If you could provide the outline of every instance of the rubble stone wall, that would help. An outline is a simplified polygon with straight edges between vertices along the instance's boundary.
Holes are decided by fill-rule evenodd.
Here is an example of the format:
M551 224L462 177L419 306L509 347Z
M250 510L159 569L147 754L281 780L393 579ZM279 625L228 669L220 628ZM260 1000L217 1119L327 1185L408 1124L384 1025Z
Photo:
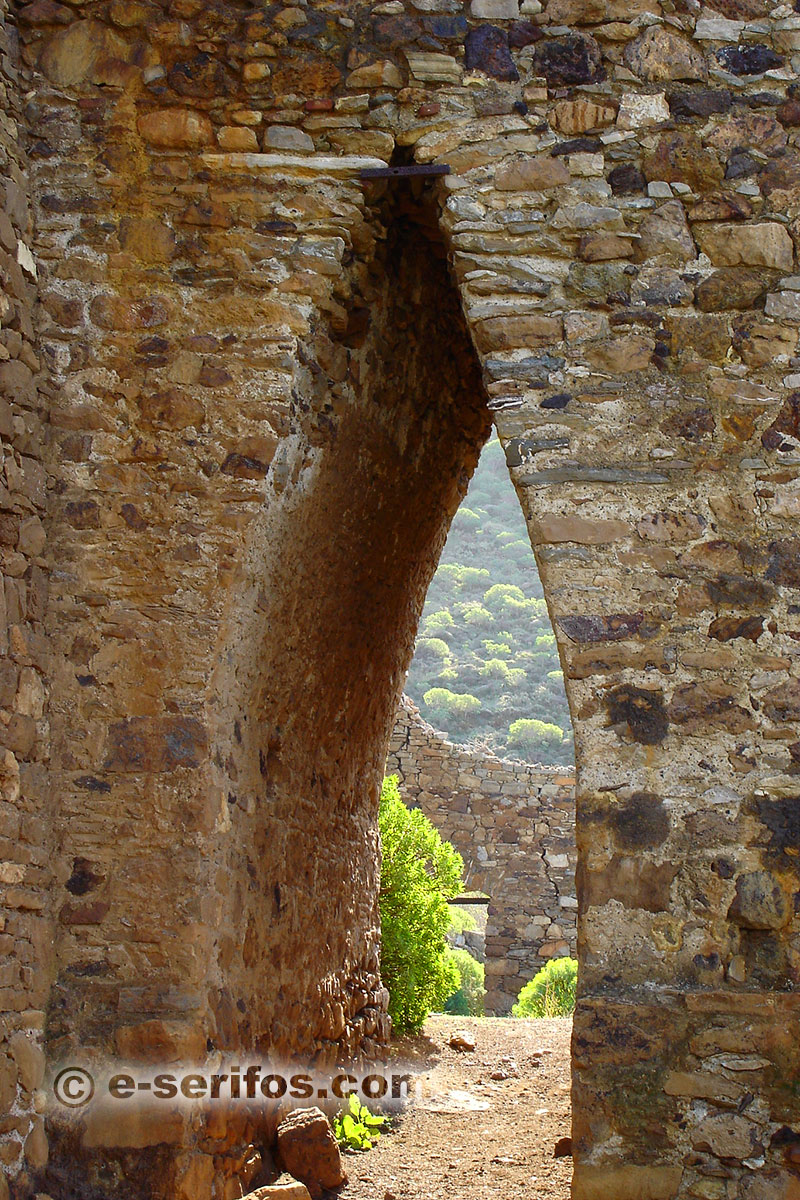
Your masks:
M320 1056L377 1046L387 1031L378 971L375 809L394 714L421 604L451 519L493 418L525 513L559 644L576 736L580 993L574 1036L574 1196L786 1200L799 1188L800 946L798 857L800 309L796 255L800 234L800 15L759 0L392 0L374 5L338 0L265 8L223 0L35 0L14 10L24 77L18 92L5 49L3 149L15 162L1 186L11 225L3 227L4 389L19 408L4 438L10 545L3 559L11 664L2 724L9 752L12 834L29 906L11 910L10 1012L46 1013L46 1048L51 1065L80 1050L150 1061L249 1047ZM13 1139L5 1169L16 1192L149 1197L236 1197L270 1128L248 1118L56 1121L28 1139L32 1092L12 1098ZM40 283L39 349L52 396L49 441L39 435L30 248ZM52 866L57 976L46 1006L45 900L33 892ZM390 161L450 172L406 181L365 176ZM46 655L51 659L50 790L43 788ZM36 236L31 235L15 120L28 152ZM56 808L52 854L45 855L48 796ZM35 523L47 501L47 545ZM43 621L46 565L53 589Z
M408 697L402 698L390 743L386 771L399 777L403 799L426 814L444 838L452 843L464 859L466 890L482 892L490 897L485 938L486 1013L508 1015L521 989L551 957L576 954L575 837L574 773L508 760L452 743L426 723Z
M6 1196L5 1172L17 1173L24 1163L37 1170L43 1167L48 1153L41 1104L46 1060L42 1044L49 987L53 973L52 932L50 917L52 836L50 795L46 775L49 752L48 698L50 661L46 624L49 574L44 523L48 481L45 458L48 399L37 342L36 271L34 256L34 217L30 201L17 30L8 19L8 3L0 2L0 576L0 959L0 1196Z

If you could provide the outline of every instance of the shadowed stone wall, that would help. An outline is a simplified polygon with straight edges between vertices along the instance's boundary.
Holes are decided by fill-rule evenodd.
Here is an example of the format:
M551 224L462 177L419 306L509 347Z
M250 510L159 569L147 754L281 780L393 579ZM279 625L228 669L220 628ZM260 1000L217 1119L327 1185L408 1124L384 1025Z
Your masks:
M390 742L386 773L398 775L405 802L421 809L464 858L466 890L483 892L490 897L485 940L486 1012L499 1015L508 1014L523 985L552 957L576 953L575 840L574 773L563 768L537 766L500 758L465 746L454 745L422 719L416 706L404 695Z
M26 898L6 919L9 1029L26 1036L44 1021L50 1064L91 1050L141 1062L268 1046L306 1056L374 1049L387 1032L377 963L375 803L423 595L493 415L528 524L559 645L576 736L580 992L574 1039L574 1198L787 1200L798 1191L798 836L800 541L798 537L800 114L796 85L800 16L762 0L607 0L395 0L374 6L331 1L281 8L196 0L36 0L5 15L8 45L20 31L22 84L5 49L3 150L15 164L1 186L11 225L3 225L3 393L19 409L7 432L9 641L2 737L10 752L11 896ZM16 1195L235 1197L251 1177L252 1148L269 1143L270 1123L241 1115L58 1123L55 1112L30 1140L35 1071L18 1099L3 1043L9 1179ZM428 184L361 179L391 158L451 168ZM30 167L41 364L33 348L34 293L19 119ZM44 891L51 866L57 978L50 992ZM51 680L49 791L42 784L47 663ZM36 381L52 399L50 435L41 439ZM47 548L35 522L47 501ZM54 586L44 621L44 570ZM47 796L57 808L51 848Z
M39 387L42 367L36 336L36 266L33 254L34 228L27 173L22 95L16 29L7 23L8 4L0 3L0 370L0 828L0 1197L7 1196L6 1173L16 1174L24 1162L39 1170L47 1160L47 1147L41 1101L46 1061L41 1045L52 972L51 883L51 806L46 774L49 751L47 700L49 675L49 642L44 628L49 585L44 518L47 499L47 474L44 463L48 393Z

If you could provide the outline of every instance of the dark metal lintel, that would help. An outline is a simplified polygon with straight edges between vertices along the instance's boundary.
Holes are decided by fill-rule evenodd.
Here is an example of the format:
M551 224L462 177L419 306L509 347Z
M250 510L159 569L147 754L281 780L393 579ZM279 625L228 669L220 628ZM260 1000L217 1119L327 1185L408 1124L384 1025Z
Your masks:
M389 166L381 168L363 168L359 174L362 180L399 178L408 177L427 177L449 175L450 167L445 164L417 164L405 166Z

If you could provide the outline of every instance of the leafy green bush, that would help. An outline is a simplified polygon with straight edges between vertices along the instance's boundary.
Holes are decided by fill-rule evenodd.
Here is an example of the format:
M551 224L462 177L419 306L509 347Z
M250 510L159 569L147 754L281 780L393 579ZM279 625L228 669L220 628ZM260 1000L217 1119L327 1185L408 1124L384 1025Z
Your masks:
M466 931L474 931L478 929L478 924L473 914L465 908L449 905L450 919L447 934L458 936Z
M356 1095L351 1093L347 1109L334 1118L333 1127L334 1134L340 1146L353 1151L369 1151L381 1136L380 1129L387 1124L389 1119L385 1116L373 1114L367 1106L361 1103Z
M484 593L483 602L487 608L492 609L501 605L508 600L525 601L526 597L522 589L515 585L504 583L496 583Z
M423 663L429 661L443 663L449 662L451 657L451 652L447 642L440 638L436 637L422 638L418 644L417 651Z
M563 957L550 960L520 991L517 1002L512 1008L512 1015L516 1017L556 1017L572 1015L575 1007L578 964L576 960L568 957Z
M507 662L502 659L494 657L486 660L480 670L480 676L506 679L510 669Z
M456 948L449 950L449 955L457 970L459 978L459 986L445 1002L444 1011L449 1014L463 1016L479 1016L484 1014L485 988L485 972L484 965L478 961L465 949Z
M509 727L508 747L529 755L546 753L560 746L564 737L562 729L557 725L535 719L521 718L511 723Z
M445 688L435 686L424 693L423 700L427 716L434 721L446 721L454 728L462 727L472 714L478 711L481 707L481 701L476 697L470 694L457 694Z
M429 635L435 631L443 630L448 628L452 628L455 624L453 617L449 610L445 608L434 612L425 617L423 624L425 632Z
M439 1009L458 986L458 970L447 952L446 934L451 918L448 900L463 889L463 860L449 843L444 841L422 811L408 809L400 797L396 775L384 780L380 798L379 822L382 850L380 905L382 932L381 976L390 996L389 1011L396 1033L418 1032L431 1010Z

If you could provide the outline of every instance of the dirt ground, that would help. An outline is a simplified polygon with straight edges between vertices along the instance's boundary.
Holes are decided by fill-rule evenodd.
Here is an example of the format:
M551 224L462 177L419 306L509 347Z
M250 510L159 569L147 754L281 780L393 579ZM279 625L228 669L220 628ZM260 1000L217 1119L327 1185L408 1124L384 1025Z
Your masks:
M398 1058L424 1068L423 1099L393 1121L392 1127L371 1152L344 1156L350 1181L340 1194L343 1200L489 1200L569 1200L572 1158L553 1158L556 1141L570 1134L570 1019L534 1020L431 1017L421 1038L408 1039L398 1047ZM448 1046L448 1038L457 1030L470 1030L477 1044L474 1053L460 1053ZM492 1073L510 1075L504 1079L491 1079Z

